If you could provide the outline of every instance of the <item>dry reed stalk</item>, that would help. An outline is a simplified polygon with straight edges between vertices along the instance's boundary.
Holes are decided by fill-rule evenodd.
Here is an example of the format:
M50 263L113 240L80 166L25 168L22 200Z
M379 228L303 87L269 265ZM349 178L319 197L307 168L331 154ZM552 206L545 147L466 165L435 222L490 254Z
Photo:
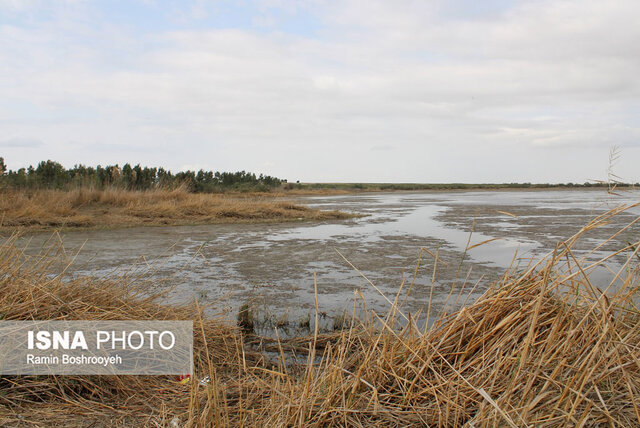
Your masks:
M51 190L20 191L8 189L0 190L0 228L7 230L18 228L30 230L38 230L56 228L133 226L138 225L195 224L235 222L282 221L342 219L353 217L346 213L313 209L276 198L257 195L236 195L191 193L182 188L172 189L158 189L146 191L128 191L120 189L99 190L84 188L69 191Z

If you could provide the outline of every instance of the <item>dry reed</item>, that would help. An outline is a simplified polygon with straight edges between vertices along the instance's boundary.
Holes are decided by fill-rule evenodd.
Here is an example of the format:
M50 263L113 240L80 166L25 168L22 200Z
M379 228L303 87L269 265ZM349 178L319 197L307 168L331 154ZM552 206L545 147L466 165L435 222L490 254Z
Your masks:
M170 190L160 189L145 191L128 191L120 189L97 190L86 188L79 188L71 191L51 190L20 191L5 189L0 192L0 228L7 230L18 228L33 230L56 228L103 227L146 225L202 224L213 223L312 220L341 219L353 217L343 212L317 210L269 196L258 195L191 193L182 188Z

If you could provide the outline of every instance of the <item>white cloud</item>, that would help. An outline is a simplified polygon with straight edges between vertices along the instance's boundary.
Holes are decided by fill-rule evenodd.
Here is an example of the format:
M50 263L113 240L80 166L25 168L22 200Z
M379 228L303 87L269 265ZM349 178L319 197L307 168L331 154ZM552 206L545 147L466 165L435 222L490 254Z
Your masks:
M631 174L638 161L640 94L640 28L633 19L640 13L638 2L562 1L525 2L473 17L442 13L446 2L377 2L357 0L345 2L311 3L302 6L322 20L323 28L315 35L287 34L263 9L254 15L264 29L191 29L132 32L113 23L91 26L82 14L61 24L47 22L32 26L0 25L0 80L12 84L0 86L1 125L9 135L30 135L45 142L41 156L55 158L69 164L125 161L164 165L173 168L195 164L214 169L253 169L295 180L414 181L584 181L605 163L609 145L627 146L622 162ZM18 151L5 154L8 162L34 163L33 155ZM204 8L185 8L185 13L206 19ZM297 13L291 3L285 3L286 13ZM565 164L568 155L576 162Z
M12 137L4 140L0 140L0 147L5 148L36 148L42 146L42 141L35 138L23 137Z

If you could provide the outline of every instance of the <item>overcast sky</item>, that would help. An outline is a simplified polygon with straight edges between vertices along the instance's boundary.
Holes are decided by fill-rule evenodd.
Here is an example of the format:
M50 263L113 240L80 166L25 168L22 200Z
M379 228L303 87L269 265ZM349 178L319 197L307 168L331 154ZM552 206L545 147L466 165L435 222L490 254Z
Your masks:
M172 169L248 170L300 181L397 182L582 182L605 177L610 146L619 146L621 157L614 170L626 181L640 181L640 4L639 0L519 1L495 0L439 1L357 0L335 1L70 1L0 0L0 153L12 170L50 158L70 167L75 164L138 163Z

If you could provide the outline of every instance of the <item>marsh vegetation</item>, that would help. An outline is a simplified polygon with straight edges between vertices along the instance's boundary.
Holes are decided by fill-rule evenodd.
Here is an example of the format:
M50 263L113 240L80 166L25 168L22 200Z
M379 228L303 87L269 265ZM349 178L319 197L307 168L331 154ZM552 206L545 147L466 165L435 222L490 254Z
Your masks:
M163 225L250 222L266 222L337 219L351 218L351 215L337 211L326 211L310 208L284 200L256 195L233 195L190 192L180 187L175 189L161 189L134 191L110 188L104 190L84 188L69 190L44 189L27 191L14 189L0 190L0 228L11 230L15 228L38 230L57 228L127 227L139 225Z

